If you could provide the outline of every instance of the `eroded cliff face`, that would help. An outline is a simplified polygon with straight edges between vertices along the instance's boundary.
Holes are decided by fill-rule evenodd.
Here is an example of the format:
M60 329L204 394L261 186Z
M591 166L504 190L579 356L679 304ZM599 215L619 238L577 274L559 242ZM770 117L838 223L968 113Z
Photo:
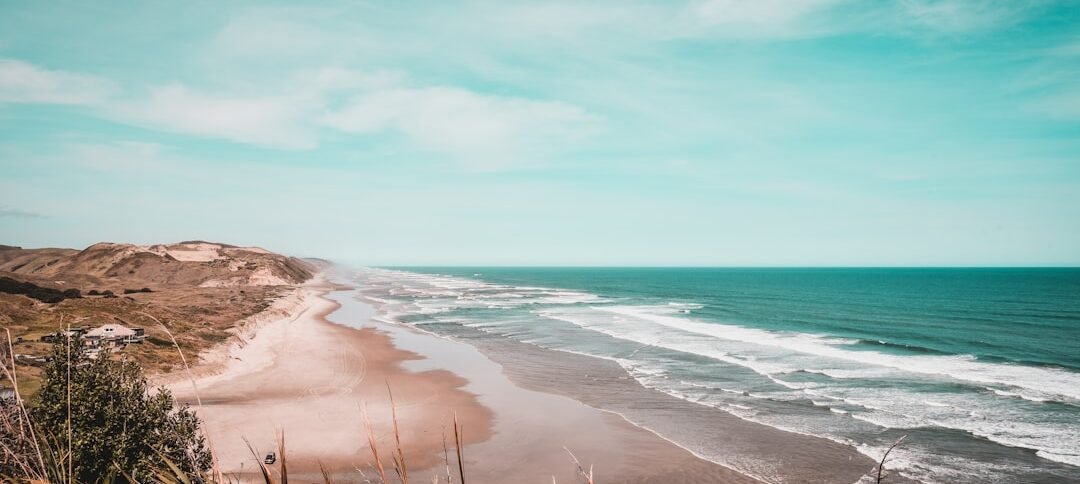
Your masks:
M145 246L116 243L98 243L80 251L71 249L0 249L0 273L9 273L16 279L22 278L34 282L68 284L98 284L113 281L141 287L158 284L174 284L210 287L265 286L298 284L311 278L316 268L307 261L274 253L255 247L238 247L225 244L196 241Z

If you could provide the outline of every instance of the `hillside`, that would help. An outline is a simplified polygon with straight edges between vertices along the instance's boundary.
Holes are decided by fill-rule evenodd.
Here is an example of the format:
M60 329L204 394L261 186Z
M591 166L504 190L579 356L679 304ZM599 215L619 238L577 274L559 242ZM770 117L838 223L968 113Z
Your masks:
M294 292L296 285L308 280L325 264L318 261L308 261L269 252L264 249L198 241L145 246L115 243L97 243L82 250L54 248L28 249L0 245L0 325L12 332L14 354L22 359L20 388L31 394L36 386L38 357L47 354L48 346L41 338L64 327L92 328L111 323L144 329L147 337L144 343L127 345L121 353L136 360L152 373L168 372L182 364L170 338L170 331L190 362L197 361L200 353L235 336L237 323L269 308L277 300ZM164 323L159 326L150 316Z
M0 248L0 273L10 273L32 281L60 283L103 284L118 282L141 284L173 284L208 287L289 285L302 282L312 277L313 265L302 260L277 254L256 247L237 247L224 244L194 241L163 245L140 246L131 244L99 243L82 250L45 248L37 249Z

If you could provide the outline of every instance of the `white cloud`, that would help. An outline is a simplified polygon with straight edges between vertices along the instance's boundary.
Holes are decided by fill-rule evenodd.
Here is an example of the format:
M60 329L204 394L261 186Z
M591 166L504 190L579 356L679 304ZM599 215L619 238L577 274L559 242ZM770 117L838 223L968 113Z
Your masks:
M345 71L325 70L312 74L297 96L284 95L244 96L199 92L178 83L151 88L145 97L119 97L111 81L97 76L47 69L18 60L0 59L0 103L67 104L88 106L104 118L153 129L227 139L243 143L286 148L310 148L316 145L313 128L303 118L316 116L311 111L313 105L317 106L320 93L328 89L360 85L365 82L369 85L387 76L379 73L365 77ZM314 96L303 96L314 91Z
M355 97L342 109L327 116L324 120L327 125L343 131L370 134L391 131L400 132L423 148L452 154L475 166L490 167L524 160L511 159L520 156L531 156L574 141L595 128L599 120L576 106L558 101L539 101L513 97L486 95L455 87L428 87L378 90Z
M152 129L278 148L314 149L328 128L363 134L400 133L421 148L484 164L530 154L539 157L586 134L600 125L599 119L579 106L560 101L489 94L451 85L429 85L392 70L353 70L345 66L416 66L432 73L429 41L447 40L437 54L458 57L437 60L497 86L531 82L537 77L531 69L571 59L564 64L600 65L624 79L639 77L659 86L664 74L648 66L639 70L633 60L667 55L660 47L665 40L688 37L751 40L788 39L868 31L888 35L938 31L955 33L981 31L1022 17L1029 2L977 2L973 0L907 0L866 3L850 0L689 0L674 4L634 3L629 5L552 3L536 6L499 6L439 8L424 15L403 15L391 9L371 7L305 10L286 8L254 9L232 19L209 40L206 58L220 84L211 86L177 83L132 90L135 94L110 95L110 81L89 75L49 70L19 61L0 59L0 102L91 104L102 117ZM571 94L552 98L597 100L566 89L589 75L565 79L553 75L550 84ZM633 94L613 109L659 106L652 97ZM618 79L596 79L603 90ZM730 130L738 134L746 119L738 119ZM555 40L567 42L565 50L552 47Z
M382 89L402 85L409 77L404 73L399 71L385 70L378 70L370 72L338 67L325 67L317 70L300 72L294 78L291 84L291 89L301 93L306 93L307 97L320 97L324 95L340 91Z
M300 71L281 80L262 83L241 83L219 92L197 89L178 83L152 87L143 95L109 96L109 81L86 75L46 70L21 61L0 61L0 102L89 104L104 118L151 129L221 139L262 146L291 149L310 149L318 146L320 130L331 128L346 132L374 134L398 131L422 149L452 154L480 166L513 162L513 157L529 155L534 158L578 138L595 125L596 119L577 106L557 101L544 101L508 96L488 95L453 86L412 86L404 72L386 70L363 71L333 66ZM114 156L93 152L84 157L96 163L115 167ZM246 86L245 94L235 94ZM147 155L140 149L132 151Z
M27 103L89 105L99 102L106 98L113 89L112 83L99 77L56 70L45 69L22 61L10 59L0 59L0 103Z
M198 90L182 84L173 84L154 87L144 96L113 103L105 110L106 116L119 121L159 130L217 138L261 146L290 149L309 149L318 146L318 120L326 111L330 96L395 86L403 82L405 75L401 72L380 70L368 72L336 67L324 68L300 71L282 81L257 83L242 83L239 87L218 91ZM248 87L243 95L235 93L243 87Z
M305 122L314 107L309 101L285 95L269 96L237 96L199 92L180 84L172 84L151 89L148 98L119 104L107 109L108 115L118 120L161 130L227 139L238 142L265 146L296 149L316 147L317 143L314 131Z
M345 132L371 134L399 132L421 149L450 154L477 166L505 165L522 156L537 157L579 138L596 125L596 119L577 106L557 101L543 101L507 96L488 95L452 86L407 87L407 75L396 71L367 72L341 68L325 68L301 73L258 96L239 96L202 92L177 84L154 88L146 98L116 106L109 111L110 116L121 121L162 130L227 139L238 142L279 148L308 149L318 146L320 129L330 128Z

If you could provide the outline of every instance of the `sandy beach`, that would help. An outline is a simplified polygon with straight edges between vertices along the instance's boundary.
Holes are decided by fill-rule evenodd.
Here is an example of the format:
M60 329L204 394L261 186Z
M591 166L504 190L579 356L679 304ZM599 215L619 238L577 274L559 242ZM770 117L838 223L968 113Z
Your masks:
M169 386L178 399L196 407L212 444L221 470L227 474L249 474L258 469L244 439L261 453L276 450L278 436L284 433L292 478L316 473L320 463L338 475L355 474L371 460L360 406L366 406L380 444L390 448L393 436L388 386L393 389L403 441L409 447L409 465L418 468L431 467L442 454L442 435L456 412L461 425L470 429L465 442L482 441L489 433L491 412L477 404L474 396L460 389L465 380L444 371L411 372L403 370L400 363L416 356L394 348L385 334L372 330L357 330L329 323L323 318L338 305L320 296L332 288L319 282L303 287L293 314L261 324L255 334L242 345L230 346L227 360L216 373L195 378L196 393L189 381L176 381Z
M284 432L291 479L316 479L321 463L343 482L360 482L373 477L372 458L359 408L366 404L386 465L393 440L388 384L392 389L411 477L429 482L433 473L444 474L443 435L452 435L451 417L456 413L464 433L466 474L470 482L574 482L580 478L568 449L587 467L592 466L599 482L696 482L749 483L758 481L705 460L615 415L583 404L568 397L526 389L515 385L498 365L471 346L372 318L374 312L350 291L334 292L335 286L320 280L303 286L293 298L289 315L261 322L238 343L220 350L228 357L209 368L196 369L195 382L174 380L169 387L179 399L197 408L223 472L248 480L255 478L256 462L244 439L261 453L274 450L279 435Z

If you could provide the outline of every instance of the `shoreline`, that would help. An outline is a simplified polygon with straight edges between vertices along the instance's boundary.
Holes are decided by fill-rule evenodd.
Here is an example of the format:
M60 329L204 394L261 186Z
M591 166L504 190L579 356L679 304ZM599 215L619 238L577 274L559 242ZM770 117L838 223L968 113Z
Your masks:
M575 400L584 405L599 411L615 416L627 424L650 433L659 438L687 452L696 458L720 466L727 467L722 463L711 460L704 456L697 453L692 449L688 448L648 427L631 421L627 416L615 411L593 406L576 399ZM446 341L455 341L453 338L416 327L393 321L379 318L375 320L383 324L403 325L406 329ZM386 303L360 294L357 298L364 303L376 307ZM763 477L729 469L734 472L738 472L753 482L764 482ZM517 386L528 389L528 387L511 375L506 374ZM491 359L491 355L471 344L487 358ZM560 392L547 391L536 389L552 395L561 395ZM502 364L505 373L512 373L505 370L505 364ZM578 355L583 357L592 358L586 355Z
M876 466L877 462L851 446L817 436L782 430L735 416L720 409L691 402L642 385L614 361L576 353L545 349L517 341L485 341L469 342L494 361L504 366L510 379L522 387L567 396L599 410L610 413L683 449L702 460L724 466L763 482L834 483L858 483ZM552 360L551 352L557 352L562 366L576 369L585 374L581 381L553 383L549 377L551 368L537 370L538 366ZM895 473L888 481L904 484L917 482ZM688 441L672 435L695 436Z
M275 450L279 430L284 432L291 478L319 479L319 466L326 466L336 478L371 479L371 456L359 408L366 401L388 473L392 466L384 454L391 451L394 437L386 381L390 382L411 477L426 481L445 472L443 440L455 412L463 427L466 476L471 483L577 481L579 477L570 452L587 468L595 464L598 482L755 484L761 481L707 460L613 412L599 409L562 395L528 389L512 382L501 366L470 345L400 324L378 321L375 307L359 300L360 291L331 283L323 275L297 288L287 313L245 324L237 333L251 335L216 349L218 364L193 367L198 398L187 375L175 375L169 385L178 401L193 405L224 474L244 481L256 479L257 466L242 437L263 453ZM319 352L319 345L332 345Z
M432 368L446 368L470 382L464 388L476 394L480 403L492 409L497 420L491 440L465 446L469 482L550 482L553 476L559 482L581 482L570 451L586 468L594 467L598 482L657 483L710 483L753 484L761 481L727 467L702 458L649 430L636 425L616 413L597 408L564 395L531 389L516 384L506 373L504 367L468 343L428 332L405 324L390 322L376 316L369 318L365 326L388 332L398 347L424 355L424 359L412 361L409 366L418 372ZM335 293L334 299L353 308L364 306L377 311L358 291ZM485 456L474 463L470 456L478 454Z
M722 468L751 482L824 483L860 483L876 465L876 461L847 445L816 436L792 432L745 420L716 408L699 405L641 385L614 361L577 353L546 349L533 345L501 339L495 340L483 339L460 334L446 335L381 317L376 317L383 324L397 326L445 341L469 346L500 367L505 376L517 387L550 395L562 396L598 412L613 416L624 423L682 451L705 463ZM686 415L696 415L693 425L696 429L711 427L727 441L722 449L707 455L701 449L686 445L664 434L665 430L673 430L672 421ZM889 481L904 484L917 482L899 475L891 475ZM361 294L364 303L382 307L383 302ZM652 421L640 417L663 412L662 417ZM717 482L710 480L696 481L688 479L670 482Z
M842 444L758 424L642 386L616 362L504 340L496 341L468 334L448 335L398 322L385 313L389 306L368 296L340 274L321 273L237 327L237 339L212 350L192 370L194 385L185 373L170 375L169 387L179 402L190 404L199 415L222 473L246 481L257 477L257 464L245 439L261 454L275 450L283 433L291 478L318 478L323 465L337 478L371 478L373 462L360 407L367 407L385 467L393 470L386 454L393 449L392 409L387 390L391 389L411 477L426 480L445 472L444 443L455 413L463 427L466 472L471 482L573 482L579 478L573 459L597 469L598 482L665 483L858 482L874 465L871 459ZM696 444L679 437L679 428L705 429L707 439Z

